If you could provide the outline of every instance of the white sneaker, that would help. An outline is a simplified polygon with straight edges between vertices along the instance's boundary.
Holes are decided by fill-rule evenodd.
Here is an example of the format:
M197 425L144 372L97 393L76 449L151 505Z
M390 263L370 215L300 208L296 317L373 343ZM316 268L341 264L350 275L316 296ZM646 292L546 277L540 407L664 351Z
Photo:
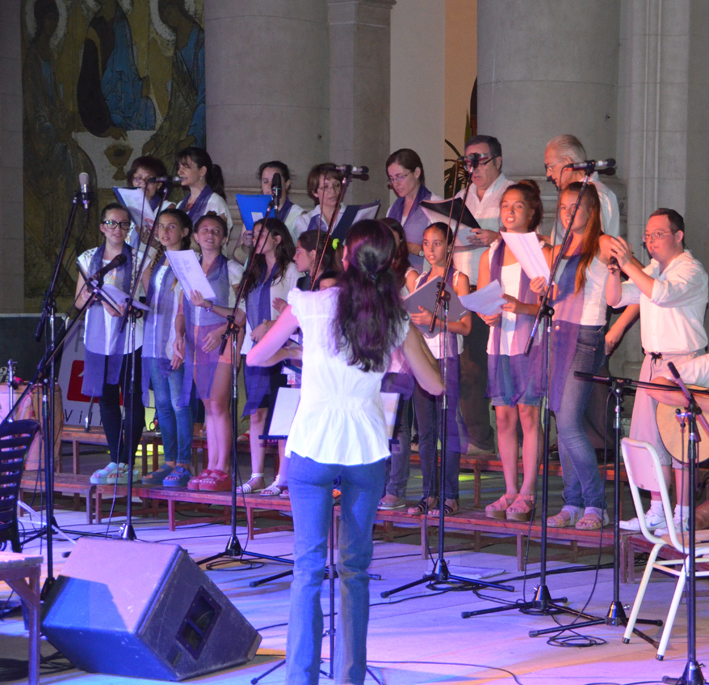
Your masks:
M90 484L106 484L109 475L117 470L118 464L114 462L110 462L107 466L101 469L95 471L90 478Z
M687 534L689 530L688 517L682 517L675 513L673 520L677 536L681 538L683 534ZM665 525L653 531L655 535L660 536L667 535L668 533L667 525Z
M651 531L655 531L657 528L662 527L666 528L666 520L664 514L656 514L652 509L645 512L645 521L647 528ZM640 532L641 530L639 519L637 517L626 521L620 521L619 526L621 529L629 531Z

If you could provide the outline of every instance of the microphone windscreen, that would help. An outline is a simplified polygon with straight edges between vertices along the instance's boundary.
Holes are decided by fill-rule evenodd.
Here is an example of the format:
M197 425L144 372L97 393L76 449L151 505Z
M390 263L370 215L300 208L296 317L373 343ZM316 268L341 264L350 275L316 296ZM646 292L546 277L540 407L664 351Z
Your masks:
M81 172L79 178L80 185L83 189L83 187L88 187L90 178L89 179L89 174L85 172Z
M281 176L279 172L275 172L272 178L271 186L272 190L277 188L277 189L281 190L282 188L282 181Z

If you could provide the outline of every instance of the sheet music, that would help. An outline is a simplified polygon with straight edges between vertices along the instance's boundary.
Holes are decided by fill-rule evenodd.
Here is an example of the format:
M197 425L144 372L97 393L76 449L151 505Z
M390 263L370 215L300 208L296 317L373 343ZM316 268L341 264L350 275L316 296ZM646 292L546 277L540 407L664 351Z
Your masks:
M547 285L550 277L550 269L545 258L536 232L531 232L522 234L509 232L501 232L501 236L516 258L524 271L530 280L540 276L545 278Z
M185 293L189 296L193 291L200 292L205 299L210 300L214 300L217 296L203 271L195 252L191 250L180 250L178 251L166 251L165 253L170 265Z
M144 192L142 188L127 188L113 187L114 193L122 204L129 210L133 222L140 227L141 214L145 224L148 219L151 226L161 205L158 206L155 211L151 208L150 203L144 196ZM167 207L170 203L166 202L163 206Z
M104 283L101 287L103 291L116 305L120 305L122 306L126 304L126 300L129 299L129 295L114 285ZM149 307L138 300L134 298L133 302L133 306L138 309L148 312L151 311Z
M492 316L502 313L501 306L507 302L502 296L502 288L498 280L495 279L483 288L479 289L472 293L460 297L460 302L469 310L487 316Z

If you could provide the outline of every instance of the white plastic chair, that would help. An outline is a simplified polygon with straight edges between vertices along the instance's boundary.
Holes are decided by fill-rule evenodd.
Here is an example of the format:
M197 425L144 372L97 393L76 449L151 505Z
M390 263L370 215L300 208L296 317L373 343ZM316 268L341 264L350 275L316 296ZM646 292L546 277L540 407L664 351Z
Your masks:
M688 565L689 543L686 532L678 534L674 524L672 507L660 460L654 447L647 443L626 438L622 442L622 454L637 516L640 523L642 534L653 546L648 558L623 639L623 643L627 644L634 628L653 569L676 576L677 580L675 591L668 613L656 657L659 661L663 659L688 574ZM660 492L669 534L661 538L651 532L646 526L644 509L639 489ZM665 560L657 560L658 554L663 547L670 544L683 555L683 559ZM709 545L706 540L701 540L702 544L696 544L695 558L709 563L709 559L699 559L709 554ZM709 576L709 571L696 571L695 577Z

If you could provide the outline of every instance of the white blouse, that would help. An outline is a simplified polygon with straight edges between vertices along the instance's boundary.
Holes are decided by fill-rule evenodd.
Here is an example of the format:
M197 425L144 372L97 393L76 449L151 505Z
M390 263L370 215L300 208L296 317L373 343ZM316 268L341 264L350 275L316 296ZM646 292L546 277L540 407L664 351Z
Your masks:
M300 401L286 446L286 454L295 453L321 463L348 465L360 465L372 463L385 458L390 454L385 417L380 392L381 380L385 372L365 372L355 366L348 366L344 352L336 352L330 328L336 305L338 288L316 292L290 291L288 300L303 332L303 369ZM396 346L404 342L408 328L408 322L403 322Z

